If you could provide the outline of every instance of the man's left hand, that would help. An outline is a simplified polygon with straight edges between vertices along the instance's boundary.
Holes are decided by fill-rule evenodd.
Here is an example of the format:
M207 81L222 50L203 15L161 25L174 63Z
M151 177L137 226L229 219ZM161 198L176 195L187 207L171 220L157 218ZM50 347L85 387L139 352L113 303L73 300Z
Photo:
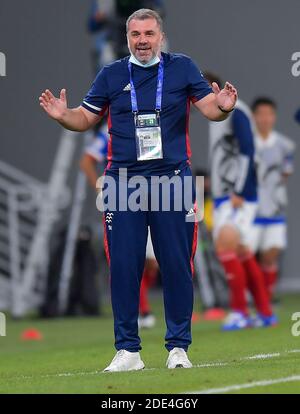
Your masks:
M212 82L212 88L214 93L216 97L216 101L217 105L225 111L231 111L234 107L236 103L238 95L237 92L236 88L231 84L227 81L223 89L221 90L216 82Z

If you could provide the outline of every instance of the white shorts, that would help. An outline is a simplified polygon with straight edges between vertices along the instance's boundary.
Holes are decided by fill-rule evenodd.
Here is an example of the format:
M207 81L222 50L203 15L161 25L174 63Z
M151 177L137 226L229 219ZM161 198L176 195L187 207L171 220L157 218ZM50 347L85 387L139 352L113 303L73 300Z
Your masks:
M252 229L254 220L256 216L258 206L257 202L251 202L245 201L241 207L237 209L232 208L231 199L227 199L223 201L214 208L213 220L214 225L213 232L214 239L216 239L219 233L221 228L226 225L231 225L239 231L241 239L241 244L248 246L251 240L251 229Z
M152 242L150 232L149 230L148 236L146 248L146 259L156 259L155 256Z
M256 253L260 251L266 251L272 248L277 248L282 250L287 247L287 227L286 223L271 223L269 224L254 224L251 233L251 237L250 246L252 250Z

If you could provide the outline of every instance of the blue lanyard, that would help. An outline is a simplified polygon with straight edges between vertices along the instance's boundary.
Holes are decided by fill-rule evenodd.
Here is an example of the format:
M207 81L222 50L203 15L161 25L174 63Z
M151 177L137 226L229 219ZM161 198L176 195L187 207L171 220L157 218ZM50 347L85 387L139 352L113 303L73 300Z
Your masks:
M158 114L161 112L162 104L163 79L164 77L164 62L163 57L161 57L158 72L157 88L156 97L156 105L155 109ZM132 64L129 60L128 62L128 66L130 78L131 94L131 101L132 111L135 115L136 116L138 112L138 108L136 92L132 77Z

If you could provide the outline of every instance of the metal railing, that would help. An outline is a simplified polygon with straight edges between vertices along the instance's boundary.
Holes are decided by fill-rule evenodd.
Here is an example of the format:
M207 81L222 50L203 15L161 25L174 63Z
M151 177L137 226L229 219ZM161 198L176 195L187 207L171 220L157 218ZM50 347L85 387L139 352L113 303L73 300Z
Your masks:
M49 241L55 223L60 217L60 213L70 202L70 191L65 187L76 146L75 133L68 131L63 131L50 177L49 183L45 184L0 160L0 310L9 310L16 317L22 317L30 310L42 303L44 297L49 257Z

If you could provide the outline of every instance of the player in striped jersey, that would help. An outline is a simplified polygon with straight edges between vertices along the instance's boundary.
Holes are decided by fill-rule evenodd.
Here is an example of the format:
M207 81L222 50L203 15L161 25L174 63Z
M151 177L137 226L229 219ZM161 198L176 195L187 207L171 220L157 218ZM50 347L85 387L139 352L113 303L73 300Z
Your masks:
M209 122L209 133L212 191L214 202L214 236L217 253L226 273L231 296L230 301L231 312L226 319L223 326L223 330L233 330L246 328L253 325L253 321L249 316L247 305L246 294L247 288L253 297L257 312L255 323L265 326L276 324L276 319L272 312L262 272L250 247L250 242L249 238L258 207L257 198L257 180L255 166L255 151L252 118L251 112L247 105L238 99L234 112L222 123ZM220 80L214 75L207 73L206 77L210 83L215 82L220 84Z
M272 297L277 278L278 270L278 263L280 254L287 246L287 221L286 217L287 199L287 178L293 173L293 156L295 148L295 143L274 129L276 121L276 105L274 101L269 98L261 97L255 100L252 106L256 127L255 141L258 164L259 200L259 205L254 227L252 233L252 240L251 245L254 251L259 252L260 262L265 277L265 281L270 297Z

